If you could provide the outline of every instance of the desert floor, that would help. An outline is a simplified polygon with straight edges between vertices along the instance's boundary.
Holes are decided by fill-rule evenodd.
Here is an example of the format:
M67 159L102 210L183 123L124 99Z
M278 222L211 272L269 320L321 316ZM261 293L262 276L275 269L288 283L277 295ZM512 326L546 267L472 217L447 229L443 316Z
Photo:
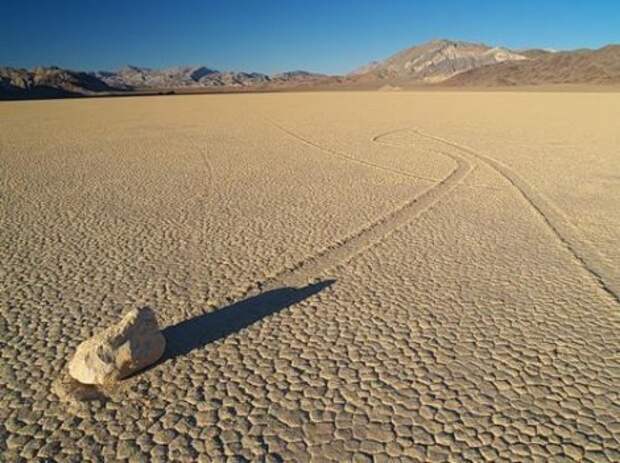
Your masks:
M177 96L0 103L0 459L186 461L569 461L618 462L620 453L620 93L328 92L324 93ZM145 304L155 309L169 345L161 363L121 383L106 399L73 406L61 401L52 386L79 343L119 319L126 310Z

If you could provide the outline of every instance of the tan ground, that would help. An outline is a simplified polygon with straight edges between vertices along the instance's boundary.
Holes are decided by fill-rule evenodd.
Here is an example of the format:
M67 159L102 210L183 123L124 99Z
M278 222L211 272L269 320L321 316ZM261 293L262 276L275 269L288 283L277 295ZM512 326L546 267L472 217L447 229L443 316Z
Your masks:
M620 99L620 94L453 92L371 92L188 96L0 103L0 451L3 459L174 461L392 461L620 461ZM69 408L52 391L52 385L79 342L140 303L155 308L171 347L164 362L128 380L106 400Z

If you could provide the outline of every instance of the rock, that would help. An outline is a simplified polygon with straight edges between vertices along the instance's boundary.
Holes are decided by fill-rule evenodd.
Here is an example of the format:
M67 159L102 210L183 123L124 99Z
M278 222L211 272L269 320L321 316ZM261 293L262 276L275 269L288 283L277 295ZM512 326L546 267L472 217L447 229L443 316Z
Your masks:
M137 371L141 370L157 361L164 353L166 341L159 329L154 312L149 307L145 307L129 311L119 323L94 336L80 344L74 356L68 366L69 375L80 383L102 385L112 383L128 376Z

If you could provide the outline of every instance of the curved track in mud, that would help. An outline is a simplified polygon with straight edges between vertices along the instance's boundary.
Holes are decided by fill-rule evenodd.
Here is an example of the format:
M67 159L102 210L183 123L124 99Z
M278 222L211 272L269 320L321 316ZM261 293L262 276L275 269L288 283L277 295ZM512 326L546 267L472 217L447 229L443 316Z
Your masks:
M475 169L477 161L482 162L496 172L515 188L534 211L543 221L562 244L595 279L601 287L617 301L620 302L620 283L616 270L605 264L596 250L577 236L577 232L557 210L541 195L509 168L495 160L473 150L443 138L428 134L416 128L401 128L377 134L371 138L371 142L387 146L403 148L404 145L382 142L384 138L397 133L408 132L425 139L440 144L434 152L439 155L449 156L456 164L455 169L447 176L439 181L415 175L356 158L336 150L326 148L268 119L269 124L302 143L329 155L380 170L418 180L433 181L435 184L396 209L353 233L322 249L313 255L305 257L292 266L282 270L247 290L245 297L282 286L292 286L302 284L317 277L332 268L347 261L359 253L379 242L395 230L414 219L455 188Z
M455 161L456 166L446 177L396 209L350 235L339 240L332 245L322 249L313 255L300 260L292 266L282 270L264 281L248 289L243 297L251 296L260 292L280 287L300 285L312 280L330 269L347 261L359 253L371 247L382 240L394 231L427 210L456 187L460 185L474 167L465 157L459 155L458 151L451 148L443 149L437 148L436 154L447 156ZM326 149L276 124L272 123L278 129L309 146L328 154L336 156L371 167L414 178L420 178L405 172L389 169L379 165L362 161L335 151ZM373 142L380 143L380 138L388 134L380 134L373 138Z
M392 168L360 159L354 157L340 151L325 147L312 141L285 127L267 118L268 123L283 132L302 143L306 145L319 150L327 154L352 162L387 172L418 180L422 180L432 182L437 182L442 180L440 179L418 176L402 170Z
M613 268L604 261L595 247L586 242L564 216L541 194L506 165L488 156L449 140L429 134L414 128L406 129L417 135L443 144L475 158L488 166L501 176L518 191L531 208L544 222L564 247L568 249L575 258L593 277L603 289L620 304L620 273L617 268Z

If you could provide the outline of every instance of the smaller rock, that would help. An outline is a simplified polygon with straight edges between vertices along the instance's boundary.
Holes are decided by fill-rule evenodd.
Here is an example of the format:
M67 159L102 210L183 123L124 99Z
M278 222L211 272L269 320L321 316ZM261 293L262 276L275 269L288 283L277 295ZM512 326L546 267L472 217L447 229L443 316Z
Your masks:
M126 314L118 324L110 327L79 345L75 354L68 366L69 375L80 383L100 385L109 384L124 378L135 372L143 369L160 359L164 352L166 341L159 329L154 312L147 307L132 310Z

